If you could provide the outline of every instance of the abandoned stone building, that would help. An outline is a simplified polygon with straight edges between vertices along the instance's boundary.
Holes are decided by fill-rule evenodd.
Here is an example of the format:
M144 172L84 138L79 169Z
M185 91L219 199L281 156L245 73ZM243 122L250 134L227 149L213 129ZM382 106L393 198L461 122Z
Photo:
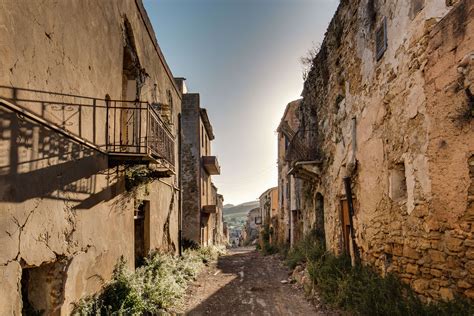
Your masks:
M249 244L259 239L259 235L261 223L261 213L260 208L254 208L248 212L243 233L244 244Z
M316 226L324 235L327 248L336 253L347 252L355 260L374 265L381 273L395 272L418 293L427 299L449 299L458 294L474 297L474 130L473 126L474 32L474 2L469 0L450 1L440 0L383 1L358 0L341 2L305 81L299 113L299 126L289 145L293 177L301 179L301 220L311 221L301 226L303 235ZM318 225L318 218L324 219L324 225Z
M0 4L0 24L2 31L0 42L0 149L0 315L15 315L34 310L54 314L68 314L80 298L99 290L110 277L119 258L123 255L131 268L140 264L142 258L155 250L177 253L179 247L180 197L179 164L178 153L182 88L176 83L156 40L153 29L140 0L102 1L19 2L7 0Z
M301 157L299 156L294 157L290 156L301 152L304 145L298 142L298 138L294 138L299 126L299 115L298 117L301 99L288 103L277 130L278 134L278 209L278 230L275 232L277 244L287 244L292 245L301 238L303 233L301 225L314 222L311 220L301 220L302 213L300 212L301 194L301 180L295 177L291 174L292 168L292 161ZM290 147L300 146L299 150L290 150Z
M218 190L214 183L211 182L211 190L212 198L215 202L216 206L216 212L213 217L208 220L212 221L208 226L212 228L212 238L209 244L218 245L225 245L224 226L223 227L224 219L223 208L224 202L224 198L222 194L218 194Z
M230 244L229 233L229 228L227 222L223 222L223 226L222 241L222 245L228 246Z
M273 187L268 189L260 195L259 200L259 204L261 220L261 228L268 229L270 233L270 242L275 242L274 237L278 228L278 187Z
M182 163L183 169L182 173L183 185L183 239L188 243L206 246L219 243L222 238L223 197L217 194L217 188L212 184L211 175L220 175L220 167L216 156L211 155L211 142L215 137L206 109L200 107L200 95L196 93L184 93L183 97L182 108L183 140L182 145Z

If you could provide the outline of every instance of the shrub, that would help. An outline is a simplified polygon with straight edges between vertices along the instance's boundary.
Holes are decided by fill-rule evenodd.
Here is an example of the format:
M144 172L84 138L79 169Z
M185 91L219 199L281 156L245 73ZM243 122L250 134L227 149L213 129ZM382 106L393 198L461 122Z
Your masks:
M291 269L295 268L298 264L309 262L316 261L323 255L325 251L325 245L321 242L316 230L312 230L304 239L299 242L292 248L287 251L286 258L286 263Z
M357 315L422 315L430 316L439 315L474 315L474 305L468 299L459 297L451 301L434 303L427 305L422 303L414 291L407 285L401 282L395 274L389 274L383 277L372 267L360 265L353 267L350 258L346 256L337 256L324 251L324 247L318 237L313 232L290 250L285 262L292 268L300 263L305 263L310 277L313 283L319 291L321 296L326 303L343 309Z
M122 257L115 267L112 280L107 284L99 294L81 300L72 314L79 315L128 315L161 314L172 308L179 306L182 302L187 285L190 281L194 280L204 264L213 260L223 253L223 249L215 247L204 247L197 250L186 250L181 258L166 254L154 254L145 260L145 264L134 271L128 271L126 261Z

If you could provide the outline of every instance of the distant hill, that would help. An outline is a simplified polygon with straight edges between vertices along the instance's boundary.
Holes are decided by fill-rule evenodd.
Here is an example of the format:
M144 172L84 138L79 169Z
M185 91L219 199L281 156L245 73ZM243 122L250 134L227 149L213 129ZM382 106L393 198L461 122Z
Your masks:
M228 225L229 229L234 229L241 230L245 224L249 211L255 208L259 207L259 201L252 201L233 206L235 205L224 205L223 211L224 215L224 220Z
M223 209L224 217L247 216L248 212L252 209L259 207L259 201L250 201L252 202L247 202L237 205L236 206L232 205L230 207L226 207L229 205L225 205Z

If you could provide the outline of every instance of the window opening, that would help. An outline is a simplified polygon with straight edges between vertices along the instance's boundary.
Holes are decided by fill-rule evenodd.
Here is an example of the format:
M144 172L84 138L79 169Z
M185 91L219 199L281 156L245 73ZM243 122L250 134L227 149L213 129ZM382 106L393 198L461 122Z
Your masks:
M387 40L387 21L386 17L383 17L381 25L377 28L375 35L376 49L376 60L379 61L382 57L386 50L388 45Z

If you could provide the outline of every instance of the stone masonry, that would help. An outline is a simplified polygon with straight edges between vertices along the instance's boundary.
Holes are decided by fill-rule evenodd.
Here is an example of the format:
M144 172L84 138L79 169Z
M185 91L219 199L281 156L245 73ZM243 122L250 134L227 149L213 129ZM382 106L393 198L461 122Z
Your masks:
M474 219L473 198L474 130L473 126L474 2L469 0L453 1L389 1L360 0L341 2L305 82L300 116L302 140L308 148L316 144L314 151L320 162L313 170L316 177L303 180L302 209L305 219L315 212L318 200L323 217L327 248L337 253L349 250L352 256L356 255L355 249L346 244L351 238L345 236L344 222L347 199L343 178L350 180L355 212L353 219L356 246L363 262L377 267L381 273L394 272L426 300L451 299L457 293L474 299ZM313 136L304 131L313 131ZM306 234L311 225L304 229Z

